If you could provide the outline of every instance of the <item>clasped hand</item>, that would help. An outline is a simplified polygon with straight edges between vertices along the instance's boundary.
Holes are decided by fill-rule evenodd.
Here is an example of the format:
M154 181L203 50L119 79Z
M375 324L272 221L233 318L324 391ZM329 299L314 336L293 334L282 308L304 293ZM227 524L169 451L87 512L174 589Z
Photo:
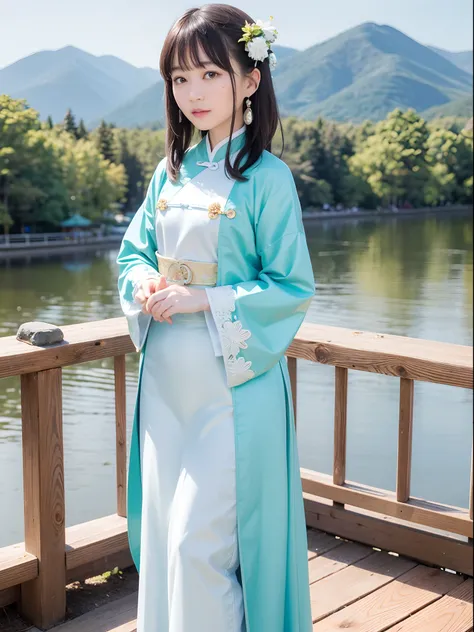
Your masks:
M209 305L205 290L190 288L184 285L168 284L165 277L162 276L158 279L146 279L136 294L136 300L141 303L143 312L152 315L155 321L172 323L172 315L178 313L192 313L209 310Z

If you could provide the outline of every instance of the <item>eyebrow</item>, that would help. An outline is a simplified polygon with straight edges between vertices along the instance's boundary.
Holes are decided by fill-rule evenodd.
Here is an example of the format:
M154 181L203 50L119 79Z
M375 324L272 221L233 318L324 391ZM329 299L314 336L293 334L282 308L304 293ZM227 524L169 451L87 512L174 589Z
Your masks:
M214 63L210 61L203 61L205 62L200 62L200 65L205 67L210 65L214 65ZM184 71L184 69L179 66L174 66L171 68L171 72L178 71Z

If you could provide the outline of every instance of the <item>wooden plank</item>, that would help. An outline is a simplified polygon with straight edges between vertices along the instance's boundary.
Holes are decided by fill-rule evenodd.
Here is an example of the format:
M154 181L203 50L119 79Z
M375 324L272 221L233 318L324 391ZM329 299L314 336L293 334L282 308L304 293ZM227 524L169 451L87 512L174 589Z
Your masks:
M457 538L435 534L398 523L395 519L383 518L358 511L335 507L328 503L316 500L308 495L304 495L306 519L308 527L314 527L350 540L359 542L386 550L395 552L426 563L454 570L472 576L473 572L473 549L472 544Z
M357 507L414 523L419 524L468 537L472 537L473 529L473 523L467 510L413 498L407 503L398 502L395 495L391 492L359 484L348 482L343 486L335 485L328 475L318 473L307 469L301 468L303 492L331 500L337 503Z
M56 628L54 632L136 632L137 600L138 599L137 592L100 607Z
M115 396L116 443L116 473L117 495L117 515L125 517L127 513L126 500L127 455L126 436L126 355L121 355L114 358Z
M66 573L66 584L76 581L83 581L91 577L94 577L108 571L113 570L116 566L120 569L126 569L130 567L134 567L134 563L129 549L110 554L67 570Z
M413 414L414 386L414 382L404 378L400 379L399 424L398 454L397 465L397 475L396 498L398 502L408 502L410 495L411 468L412 454Z
M472 452L471 455L471 467L470 490L470 495L469 510L469 514L472 521L474 517L474 452Z
M346 444L347 422L347 406L348 384L348 371L346 368L336 367L335 372L335 412L334 435L334 452L333 475L333 483L336 485L344 485L346 474Z
M16 602L20 600L20 586L15 586L7 589L0 590L0 607L5 607Z
M287 358L289 375L292 394L294 417L295 428L297 428L297 358Z
M432 605L428 606L402 622L390 628L387 632L471 632L473 628L473 613L472 609L473 597L473 584L472 580L467 580Z
M462 577L424 566L418 566L395 579L369 595L324 619L313 625L313 632L338 632L342 629L348 629L352 632L380 632L408 617L413 613L436 601L444 594L462 582Z
M70 527L66 531L66 568L70 570L120 552L128 550L127 519L114 514L105 517Z
M471 347L384 334L356 331L323 325L304 323L287 351L288 357L297 357L331 365L383 374L468 388L473 388L473 363ZM134 352L134 347L129 337L125 317L64 326L65 343L48 348L37 348L17 341L14 336L0 338L0 378L56 367Z
M312 557L309 561L308 565L309 569L309 580L311 584L325 577L335 574L348 566L373 554L373 549L363 545L351 542L345 542L339 546L320 555Z
M24 617L40 628L48 628L64 619L66 606L65 585L65 521L62 410L62 369L52 369L47 371L25 375L21 379L22 429L25 539L25 551L38 558L39 572L37 578L22 584L20 609Z
M63 343L46 347L37 347L18 341L15 336L4 337L0 338L0 378L17 375L21 375L53 368L57 368L104 358L112 357L136 351L130 339L125 318L120 317L112 319L69 325L62 327L64 338Z
M310 585L311 607L313 622L319 621L390 582L395 578L405 573L416 566L415 562L391 555L387 553L374 552L369 556L344 569L339 572L315 582Z
M375 373L467 388L473 388L473 360L471 347L391 335L358 331L303 322L294 340L286 352L288 356L301 358L326 364Z
M308 551L308 559L315 557L342 545L343 544L343 540L337 538L333 535L325 533L315 529L307 529Z
M23 543L0 548L0 591L20 584L38 577L38 561L36 557L30 553L25 552Z

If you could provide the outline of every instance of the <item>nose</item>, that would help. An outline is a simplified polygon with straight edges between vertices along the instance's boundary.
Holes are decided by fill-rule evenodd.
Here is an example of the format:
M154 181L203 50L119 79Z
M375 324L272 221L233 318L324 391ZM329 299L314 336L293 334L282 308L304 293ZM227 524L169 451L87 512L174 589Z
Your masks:
M194 102L198 101L202 101L203 98L201 94L197 93L195 90L191 90L189 94L190 101L194 103Z
M194 82L190 82L188 95L191 102L202 101L203 99L202 90L199 85Z

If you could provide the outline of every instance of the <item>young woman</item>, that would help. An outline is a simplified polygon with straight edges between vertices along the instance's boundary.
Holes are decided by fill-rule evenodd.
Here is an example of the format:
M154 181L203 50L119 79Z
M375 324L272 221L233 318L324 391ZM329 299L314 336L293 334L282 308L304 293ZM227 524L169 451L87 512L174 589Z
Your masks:
M128 486L128 517L130 546L139 574L138 632L311 632L305 522L289 380L285 352L299 328L314 294L314 281L296 189L289 168L269 151L279 120L271 73L276 59L270 49L277 34L271 23L255 23L248 15L231 6L215 4L187 11L170 30L161 53L160 68L166 86L167 154L154 173L144 201L124 237L118 258L120 302L128 319L131 337L141 354L138 397L132 437ZM196 129L202 140L190 147Z

